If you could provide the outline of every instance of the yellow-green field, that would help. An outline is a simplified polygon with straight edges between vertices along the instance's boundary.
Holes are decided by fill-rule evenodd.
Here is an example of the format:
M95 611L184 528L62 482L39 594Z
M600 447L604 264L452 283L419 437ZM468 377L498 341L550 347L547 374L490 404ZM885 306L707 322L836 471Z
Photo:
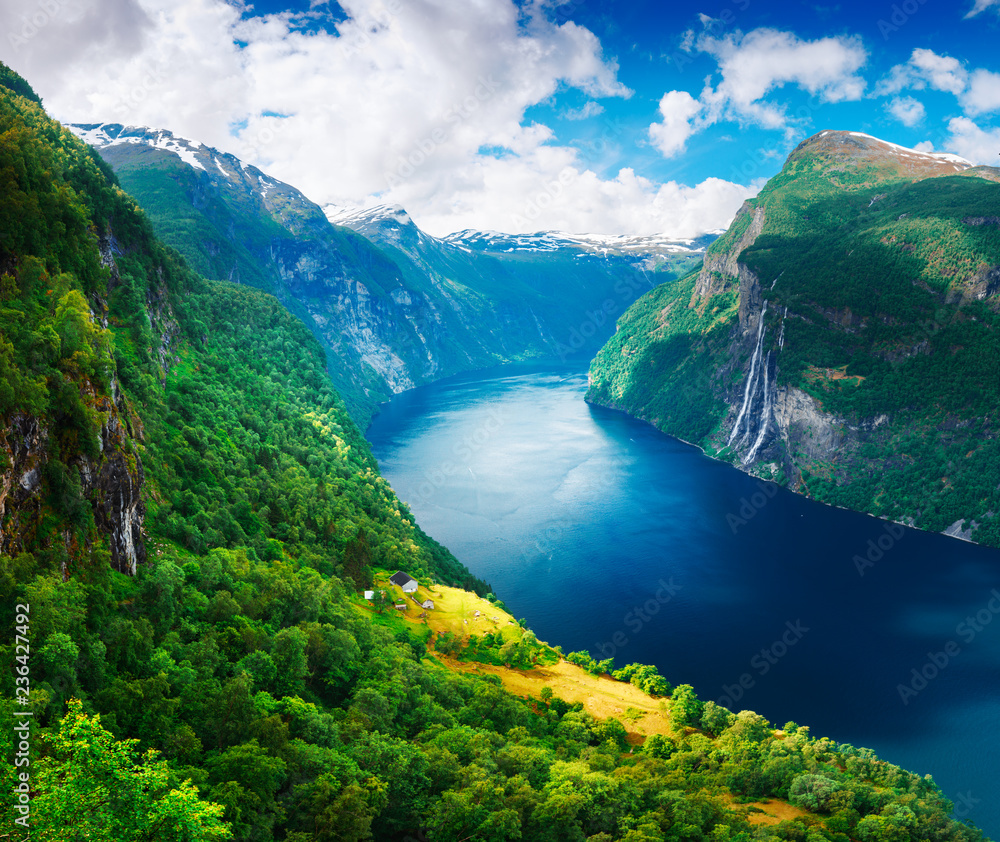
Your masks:
M421 583L414 594L409 595L387 581L392 572L376 570L374 590L385 590L392 602L378 615L378 621L399 629L408 627L425 640L434 657L449 669L465 673L497 676L508 691L523 698L538 700L544 687L550 688L555 696L571 704L581 703L584 710L599 719L615 718L626 727L628 741L634 746L641 745L652 734L674 735L666 702L648 695L629 683L616 680L607 675L596 676L562 658L558 662L522 669L458 659L437 651L433 645L437 638L450 632L463 641L474 635L500 632L506 640L517 640L524 632L513 616L493 603L471 592L445 585ZM741 805L752 825L770 825L799 816L809 815L807 811L776 799ZM411 597L421 602L432 598L436 607L431 610L422 609ZM374 607L359 597L357 601L362 610L376 614ZM404 611L395 609L391 605L404 602L409 607ZM726 797L733 806L737 806L731 796Z

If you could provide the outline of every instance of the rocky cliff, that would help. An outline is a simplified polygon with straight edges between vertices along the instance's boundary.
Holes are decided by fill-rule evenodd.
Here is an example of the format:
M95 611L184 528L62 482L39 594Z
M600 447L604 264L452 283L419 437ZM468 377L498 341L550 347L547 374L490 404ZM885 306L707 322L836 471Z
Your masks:
M618 332L593 362L590 399L630 411L744 469L824 500L988 543L1000 543L998 491L988 479L1000 470L995 421L1000 404L1000 327L997 277L1000 272L1000 235L989 221L1000 207L999 170L971 165L956 156L909 150L856 132L823 132L803 142L758 197L745 204L728 232L709 248L702 270L643 298L619 323Z
M73 385L96 424L96 448L67 446L60 418L47 413L39 415L16 411L7 415L0 429L0 453L4 458L0 481L0 552L11 556L33 548L56 549L63 558L64 574L69 561L84 552L93 536L84 526L88 520L93 522L97 536L107 539L113 569L133 575L146 558L144 535L145 506L143 499L145 477L138 446L142 439L142 426L112 377L108 391L88 381Z

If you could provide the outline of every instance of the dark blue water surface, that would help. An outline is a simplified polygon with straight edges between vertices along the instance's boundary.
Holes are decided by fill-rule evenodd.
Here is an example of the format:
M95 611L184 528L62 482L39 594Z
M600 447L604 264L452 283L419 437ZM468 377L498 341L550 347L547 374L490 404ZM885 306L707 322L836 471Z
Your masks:
M588 649L596 656L654 664L674 683L691 683L702 698L716 700L733 709L754 709L779 726L792 719L819 735L874 749L881 757L921 774L930 774L956 804L956 813L1000 839L1000 552L819 504L757 481L619 413L585 404L586 376L579 365L511 366L444 381L397 396L367 431L383 473L426 530L493 587L516 617L524 617L540 638L567 650Z

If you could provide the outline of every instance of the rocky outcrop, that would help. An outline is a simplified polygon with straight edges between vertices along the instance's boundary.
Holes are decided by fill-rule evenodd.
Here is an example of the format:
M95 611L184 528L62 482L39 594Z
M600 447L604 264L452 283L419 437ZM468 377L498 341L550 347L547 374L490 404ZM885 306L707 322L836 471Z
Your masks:
M961 296L961 303L972 301L981 301L995 296L1000 290L1000 265L982 267L965 283Z
M86 472L93 479L83 491L93 506L95 523L109 541L112 565L119 572L134 575L138 566L147 560L143 536L145 506L142 497L145 476L136 444L142 437L142 427L137 415L131 413L126 401L118 389L116 381L112 380L112 395L99 402L106 415L101 430L101 459Z
M814 398L798 388L786 387L777 390L774 415L776 423L791 459L789 465L794 471L794 466L804 460L811 462L829 460L842 453L850 437L850 428L841 420L825 412Z
M731 287L734 281L739 281L741 292L741 320L745 326L743 306L743 281L752 279L756 283L756 278L746 267L739 263L739 255L754 243L763 230L766 219L765 209L761 206L756 208L748 201L743 204L736 216L731 230L736 230L746 216L751 215L749 223L740 237L733 244L730 237L724 237L709 249L695 285L694 299L691 304L694 306L708 298ZM747 308L748 312L751 304L748 300ZM759 295L759 282L756 288Z
M46 513L53 504L65 510L86 504L91 508L98 533L109 541L112 564L117 571L133 575L146 558L143 534L145 508L142 499L144 473L135 443L141 438L141 427L112 380L112 395L99 395L88 385L84 386L85 399L92 405L101 420L97 457L81 452L62 454L59 469L52 467L51 430L43 420L24 414L14 414L0 430L0 452L4 453L6 466L0 475L0 552L9 555L62 540L70 548L74 539L70 525L65 525L56 533L46 533ZM66 511L56 511L56 523L60 522ZM53 488L53 483L60 483L65 487Z
M24 414L14 414L0 431L0 450L4 457L5 468L0 479L0 553L11 556L23 549L25 539L37 524L39 518L41 503L42 470L44 466L48 432L35 418Z

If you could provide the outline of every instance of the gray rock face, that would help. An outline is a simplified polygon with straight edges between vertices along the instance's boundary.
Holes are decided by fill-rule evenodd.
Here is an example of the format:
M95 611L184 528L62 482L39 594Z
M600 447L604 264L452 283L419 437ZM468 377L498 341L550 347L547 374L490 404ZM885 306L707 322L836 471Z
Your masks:
M759 305L759 283L753 273L740 263L738 259L743 250L753 245L762 232L766 220L765 209L761 207L751 210L750 203L744 203L732 224L737 225L743 216L753 214L750 223L738 242L728 249L707 254L701 271L695 284L695 298L699 301L723 291L745 277L757 286L758 300L744 299L741 285L741 326L746 328L746 318L754 304Z
M120 572L135 575L138 566L147 560L143 536L145 509L142 494L145 476L140 457L135 451L136 431L128 421L128 411L123 398L116 396L118 401L112 401L101 432L102 446L102 459L85 494L92 501L96 525L109 539L113 567Z
M44 463L44 457L49 432L41 426L35 418L22 414L16 414L11 417L7 426L0 431L0 450L5 456L6 467L0 477L0 553L12 556L23 548L23 537L31 525L37 521L40 510L41 469Z
M810 460L827 460L847 446L852 433L851 428L831 414L824 412L816 400L800 389L790 387L777 390L775 405L775 420L782 439L787 443L787 452L795 457L800 455Z
M65 467L79 476L79 497L91 507L97 529L109 539L113 568L133 576L146 557L142 528L145 516L142 494L144 474L140 458L135 451L137 432L128 420L128 411L122 396L90 396L101 419L99 454L96 458L82 453L73 454ZM16 413L0 432L0 448L6 455L6 468L0 475L0 551L10 556L38 543L45 545L57 540L68 540L69 535L47 535L40 532L45 512L44 503L53 499L46 477L46 466L50 459L49 447L50 431L38 418Z

